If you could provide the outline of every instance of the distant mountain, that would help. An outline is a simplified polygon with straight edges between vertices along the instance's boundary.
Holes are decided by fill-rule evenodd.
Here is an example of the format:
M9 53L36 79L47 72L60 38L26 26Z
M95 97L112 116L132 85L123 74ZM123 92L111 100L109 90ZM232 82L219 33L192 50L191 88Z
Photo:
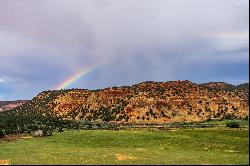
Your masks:
M97 90L75 89L66 90L44 91L37 95L34 99L23 105L15 109L16 112L35 111L39 112L42 114L48 114L68 120L74 120L95 121L99 122L103 121L107 122L126 123L156 123L201 121L210 118L217 118L221 119L226 118L243 118L247 116L249 111L248 106L248 83L236 86L221 82L213 82L202 84L198 84L187 81L178 81L160 82L148 81L131 86L113 87Z
M16 101L0 101L0 112L3 111L5 111L13 109L22 105L28 102L28 100L18 100Z
M211 90L223 90L221 91L225 90L226 91L241 90L249 91L249 83L246 83L238 85L235 86L224 82L208 82L210 83L205 83L201 84L201 85L206 87Z
M236 86L235 85L236 89L240 90L244 90L249 91L249 83L243 83L245 84L241 84Z
M227 91L234 90L236 87L235 86L224 82L210 82L208 83L204 83L200 85L207 87L209 90L229 90Z
M11 103L1 102L2 108L7 108L12 110L0 112L0 135L29 132L30 133L38 129L42 129L46 133L54 129L73 128L79 128L79 125L86 129L91 124L146 124L158 124L176 122L197 122L209 119L222 119L245 118L249 118L249 109L248 84L243 84L238 86L234 86L226 83L218 82L199 84L193 83L189 81L178 81L160 82L149 81L130 86L116 87L94 90L80 89L76 89L45 91L40 93L30 101Z

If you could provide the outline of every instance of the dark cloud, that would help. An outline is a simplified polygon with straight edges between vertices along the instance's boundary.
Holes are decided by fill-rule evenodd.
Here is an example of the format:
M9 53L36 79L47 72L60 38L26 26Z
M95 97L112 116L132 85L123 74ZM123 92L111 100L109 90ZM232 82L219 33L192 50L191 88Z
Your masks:
M249 41L249 0L191 0L187 1L177 0L125 0L101 0L73 0L45 0L41 1L33 0L0 0L0 79L5 81L0 86L8 86L12 92L3 96L7 98L13 98L32 97L41 90L50 89L76 71L88 64L94 64L103 60L107 61L73 85L82 88L98 88L113 85L125 85L147 80L164 81L183 78L195 81L210 80L220 78L224 80L248 80L248 74L245 70L248 65ZM228 68L222 74L214 69L222 70ZM243 68L236 67L243 64Z

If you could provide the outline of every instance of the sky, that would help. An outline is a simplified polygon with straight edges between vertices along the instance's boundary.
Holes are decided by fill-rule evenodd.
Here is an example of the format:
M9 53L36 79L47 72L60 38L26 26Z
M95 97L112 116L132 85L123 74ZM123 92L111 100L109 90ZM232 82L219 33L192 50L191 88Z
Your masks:
M140 82L147 81L189 80L195 83L200 83L216 81L222 81L236 85L250 81L249 80L249 0L131 0L45 0L41 1L35 0L0 0L0 100L33 99L40 91L57 89L58 87L69 88L96 89L114 86L132 85ZM81 75L76 76L79 71L84 71Z

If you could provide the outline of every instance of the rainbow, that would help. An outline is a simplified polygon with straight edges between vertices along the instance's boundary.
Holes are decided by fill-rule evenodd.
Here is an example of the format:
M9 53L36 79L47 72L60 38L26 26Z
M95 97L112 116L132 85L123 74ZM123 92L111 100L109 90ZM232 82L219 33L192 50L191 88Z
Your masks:
M58 90L63 89L64 89L70 85L75 82L79 79L84 76L90 72L99 65L89 65L87 66L86 66L82 68L66 79L62 82L60 84L56 85L54 89Z

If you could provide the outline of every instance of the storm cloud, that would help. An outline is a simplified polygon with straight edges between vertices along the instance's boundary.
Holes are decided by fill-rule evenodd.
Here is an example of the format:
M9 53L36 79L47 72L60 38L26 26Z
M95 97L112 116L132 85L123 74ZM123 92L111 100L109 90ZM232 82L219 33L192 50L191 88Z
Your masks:
M95 89L110 86L129 85L139 82L150 80L160 81L177 80L190 80L195 82L218 81L224 81L235 84L248 82L249 50L249 0L190 0L186 1L180 0L72 0L0 0L0 87L0 97L7 99L31 98L41 91L51 89L56 85L84 66L103 61L97 68L84 77L68 87L87 88Z

